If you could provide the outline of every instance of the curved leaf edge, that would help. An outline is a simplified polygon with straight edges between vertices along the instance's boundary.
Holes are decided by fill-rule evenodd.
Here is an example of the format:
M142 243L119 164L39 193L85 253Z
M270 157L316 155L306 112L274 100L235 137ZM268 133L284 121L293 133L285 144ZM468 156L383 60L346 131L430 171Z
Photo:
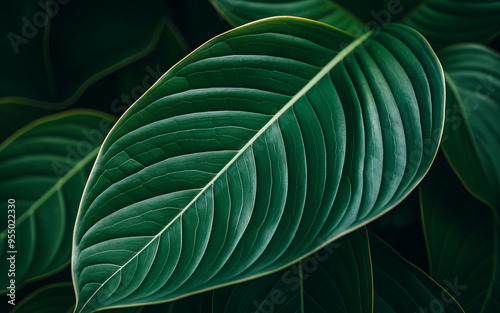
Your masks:
M439 149L433 152L432 160L424 174L409 188L407 192L401 195L401 199L379 214L368 220L363 222L347 231L341 233L327 241L308 253L295 260L276 269L262 273L253 276L212 287L203 289L174 298L163 301L146 302L138 304L112 306L98 309L97 311L110 309L134 307L173 302L190 296L232 285L241 283L275 273L299 262L330 244L340 238L363 227L384 215L401 203L420 183L429 171L436 158ZM160 78L123 113L110 130L104 139L103 143L105 143L109 136L122 119L127 115L134 106L134 104L138 102L151 90L158 84L161 84L164 77L168 75L172 69L182 63L199 49L216 39L226 35L234 31L247 26L265 21L284 20L302 20L318 24L332 28L347 35L354 37L353 35L343 30L322 22L305 18L292 16L273 16L254 21L234 28L220 34L208 40L192 51L167 70ZM406 25L398 23L391 23L410 29L422 37L434 55L441 70L441 76L443 83L444 98L443 101L443 118L441 122L441 129L437 146L439 148L444 131L446 104L446 86L444 72L442 65L432 47L425 37L418 31ZM77 218L73 233L73 241L71 263L71 269L72 281L75 282L74 270L75 248L75 241L76 227L81 214L81 204L77 213ZM75 284L73 284L76 300L76 304L74 313L77 313L79 299ZM371 31L354 38L353 43L361 38L369 37L374 32ZM83 196L87 191L89 181L88 179L83 192ZM97 158L101 156L103 145L100 147ZM93 166L92 172L95 172ZM94 294L98 292L98 289Z

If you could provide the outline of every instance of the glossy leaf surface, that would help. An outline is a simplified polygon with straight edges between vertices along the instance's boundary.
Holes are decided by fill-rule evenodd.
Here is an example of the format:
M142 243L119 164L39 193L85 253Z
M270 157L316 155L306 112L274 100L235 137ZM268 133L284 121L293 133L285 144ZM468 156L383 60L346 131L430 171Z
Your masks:
M211 0L214 5L228 21L234 25L241 25L259 19L272 16L285 15L303 17L320 21L350 32L357 34L373 29L380 29L381 26L391 22L403 23L414 28L423 34L436 49L453 43L468 42L487 43L500 33L500 0L485 0L481 1L471 0L397 0L372 1L360 0L355 1L343 0L242 0Z
M428 175L420 186L421 206L431 268L431 276L442 284L458 285L452 292L467 312L500 312L500 306L500 253L500 226L497 215L487 206L468 193L450 168L442 155L435 163Z
M499 160L500 150L500 129L499 125L500 115L500 56L487 48L479 45L460 45L443 50L440 55L446 73L447 95L447 119L442 147L448 160L466 187L476 196L494 208L500 209L500 164Z
M0 241L0 270L7 274L0 277L2 292L6 291L10 279L14 278L18 289L27 281L47 275L68 264L71 256L72 236L80 199L86 182L96 157L100 145L113 123L111 117L94 111L70 111L35 121L12 136L0 147L0 199L7 207L8 199L14 199L15 212L1 214ZM7 276L10 264L8 258L12 255L16 256L14 276ZM9 220L15 220L15 227L7 227Z
M395 313L418 312L434 312L463 313L464 311L451 295L422 271L407 261L388 245L380 239L374 235L370 235L370 245L372 257L374 288L375 292L374 305L374 313Z
M163 301L263 275L288 266L346 233L358 228L384 213L398 203L416 186L430 166L440 141L444 115L444 84L442 70L432 50L419 34L401 25L390 26L374 37L364 36L357 38L321 23L295 18L277 18L251 24L221 35L198 49L173 68L121 118L104 143L83 197L74 237L73 273L78 295L78 312L87 312L98 308Z

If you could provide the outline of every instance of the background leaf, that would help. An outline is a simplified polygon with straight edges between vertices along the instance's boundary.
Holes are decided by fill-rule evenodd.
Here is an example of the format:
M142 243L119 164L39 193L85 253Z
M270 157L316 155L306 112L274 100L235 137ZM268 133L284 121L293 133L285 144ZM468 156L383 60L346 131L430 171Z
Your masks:
M249 22L266 17L286 15L302 17L320 21L354 34L359 34L374 29L379 30L381 26L391 22L403 23L421 32L435 49L454 43L469 42L487 43L496 37L500 32L500 0L396 0L373 1L359 0L355 1L343 0L244 0L211 0L216 8L234 25L242 25Z
M465 42L488 43L500 34L500 25L498 21L500 18L500 1L496 0L421 0L417 1L411 0L384 0L388 8L391 3L401 3L397 10L399 12L391 20L403 23L421 32L436 50L448 45Z
M458 282L461 287L457 288L455 296L467 312L496 312L500 311L500 256L500 227L497 215L487 206L468 193L447 164L444 158L441 154L435 164L420 186L421 202L424 229L426 236L432 277L442 284Z
M498 159L500 152L500 129L497 124L500 118L500 57L497 53L483 46L467 44L451 47L441 51L440 58L446 72L447 96L447 107L446 114L447 118L442 146L445 154L452 167L466 187L475 195L493 208L500 209L500 163Z
M21 3L9 0L2 4L3 8L0 13L0 51L2 58L0 65L0 78L3 83L0 87L0 140L4 139L13 132L34 119L63 110L77 103L80 98L84 95L84 105L80 102L78 106L90 106L116 114L124 111L113 110L112 102L122 94L130 96L130 82L133 87L142 87L140 92L128 105L140 96L166 70L185 55L188 50L176 27L168 19L168 8L162 0L148 0L139 6L136 1L74 1L49 7L55 12L46 25L35 22L47 11L43 5L44 1L25 1ZM149 86L143 86L146 74L130 69L140 61L144 62L141 69L149 66L156 77L149 80ZM93 91L87 89L98 84ZM162 69L158 74L157 66Z
M17 290L27 281L48 275L68 264L71 256L71 239L79 203L83 190L99 148L105 136L113 124L113 118L98 112L78 110L66 112L35 121L12 136L0 147L0 199L7 207L8 199L15 199L15 233L8 233L7 211L0 215L0 269L5 275L0 276L1 292L5 293L12 277L7 276L10 263L8 257L14 254L7 251L16 251L15 284ZM7 235L15 235L15 242L12 248L7 240Z
M74 291L71 283L59 283L46 286L37 290L25 298L24 298L22 302L13 307L11 313L30 313L34 312L39 313L70 313L74 311L75 301Z
M419 34L401 25L390 26L376 36L355 38L327 25L303 19L281 18L254 23L217 37L180 62L152 87L120 120L105 142L84 195L75 232L73 270L78 296L78 313L105 307L163 301L272 272L295 262L337 238L373 220L400 202L418 183L429 167L439 144L444 116L444 84L441 68L433 52Z
M68 282L69 283L60 283L48 285L35 291L29 295L21 302L16 305L10 313L69 313L73 312L75 305L75 297L72 283ZM103 311L101 312L120 313L138 313L143 312L142 307L134 307L130 308L123 308Z
M215 290L213 298L212 313L240 312L242 313L261 312L329 312L364 313L372 310L373 287L371 267L371 262L366 229L364 228L339 239L333 243L305 259L285 270L257 279L233 286Z
M250 22L269 17L286 15L306 18L322 22L339 28L348 32L353 32L363 27L363 21L336 2L321 0L289 1L275 0L261 1L249 0L251 1L231 0L209 0L217 10L234 26L240 26Z
M366 226L368 230L376 235L398 252L401 256L425 272L429 273L429 266L428 257L426 253L426 243L422 226L418 189L414 189L404 200L388 213L370 223Z
M339 239L317 253L282 271L233 286L226 287L192 297L184 298L182 302L200 303L202 296L205 301L203 309L197 309L188 312L196 313L201 312L222 313L226 312L257 313L282 312L381 312L385 313L402 312L464 312L461 308L445 289L440 286L424 273L399 255L389 245L371 233L369 242L366 230L364 228ZM151 312L170 309L172 313L180 313L184 311L176 309L178 300L171 303L148 307ZM375 304L372 303L373 290L372 281L372 264L374 269ZM363 300L365 305L361 306Z
M460 306L449 293L435 282L422 271L398 255L391 247L374 235L370 235L370 245L373 263L374 285L375 290L374 307L374 313L434 312L445 312L449 313L454 312L464 312Z

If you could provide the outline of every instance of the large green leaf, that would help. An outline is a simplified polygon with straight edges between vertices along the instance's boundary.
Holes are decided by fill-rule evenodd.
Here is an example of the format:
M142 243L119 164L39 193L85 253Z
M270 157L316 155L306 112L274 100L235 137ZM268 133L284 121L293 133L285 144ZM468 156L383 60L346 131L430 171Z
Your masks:
M113 118L97 112L76 110L50 116L33 122L10 137L0 148L0 201L5 204L5 214L0 214L0 270L6 274L0 276L1 293L5 293L10 284L10 280L14 279L17 290L27 281L45 276L61 268L69 263L72 245L71 239L80 199L85 185L100 145L113 123ZM9 198L14 200L14 210L7 215L7 205ZM12 255L15 260L15 271L9 273ZM7 226L11 225L15 217L15 227Z
M170 300L204 290L260 276L288 266L346 233L358 228L388 211L413 189L429 168L438 147L444 121L444 76L435 55L421 35L402 25L391 25L376 36L353 37L325 24L297 18L277 18L258 22L230 31L205 44L175 66L123 115L103 144L82 200L74 236L73 272L78 296L78 313L105 307Z
M423 34L436 49L449 44L467 41L473 42L486 43L495 37L500 33L500 0L395 0L373 1L359 0L355 1L343 0L242 0L210 0L214 5L228 21L234 25L241 25L261 18L280 15L286 15L302 17L318 20L353 33L358 34L371 29L379 29L381 25L391 22L399 22L411 26Z
M16 304L10 312L11 313L69 313L73 312L75 305L75 296L72 283L55 283L41 288L33 292L20 302ZM103 312L116 313L138 313L143 311L141 307L130 308L116 309L103 311Z
M500 226L497 215L487 206L468 193L447 164L442 155L435 164L420 186L421 202L423 221L427 242L432 277L442 284L450 284L455 285L454 295L467 312L489 313L500 312L500 246Z
M51 114L74 105L91 86L99 85L102 91L86 97L84 105L110 111L111 102L123 92L127 96L132 90L121 87L123 77L130 73L130 67L141 61L148 61L141 69L148 65L154 72L159 64L164 72L188 52L174 25L170 23L166 15L168 10L162 0L148 0L138 5L137 1L74 1L64 4L56 4L56 12L45 26L33 21L44 13L43 1L31 0L21 2L13 0L3 2L0 12L0 82L0 141L32 120L45 115ZM144 91L148 86L142 86L146 75L137 70L133 76L133 87L139 86ZM148 80L150 85L160 77ZM161 58L154 53L161 49ZM111 75L111 79L106 81L100 80ZM105 97L112 92L112 98ZM163 48L167 44L168 49Z
M442 312L453 313L451 312L463 313L464 311L452 296L449 285L444 289L427 275L422 271L404 259L395 251L378 237L370 235L370 247L372 256L374 288L375 292L374 305L374 313L396 313L419 312Z
M493 208L500 209L500 164L499 160L500 152L500 88L500 56L496 53L483 46L467 44L447 48L440 53L440 58L446 73L447 95L447 107L446 114L447 118L442 146L448 160L468 190Z

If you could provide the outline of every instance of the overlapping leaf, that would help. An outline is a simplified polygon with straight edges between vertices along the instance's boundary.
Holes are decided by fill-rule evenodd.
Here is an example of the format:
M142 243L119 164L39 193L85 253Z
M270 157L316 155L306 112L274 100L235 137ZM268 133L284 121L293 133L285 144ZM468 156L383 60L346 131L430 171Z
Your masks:
M356 1L342 0L259 0L211 0L216 8L234 25L241 25L261 18L280 15L286 15L302 17L317 20L356 34L376 28L390 22L399 22L411 26L423 34L436 49L449 44L463 42L473 42L486 43L492 39L500 33L500 1L496 0L396 0L372 1L360 0Z
M405 260L395 251L378 237L370 235L370 245L372 257L374 288L375 292L374 303L374 313L381 313L431 312L465 313L455 299L450 286L445 286L445 290L422 271L410 263Z
M77 312L89 312L99 308L164 301L273 272L297 261L342 235L367 223L393 207L413 189L429 168L440 141L444 115L444 84L442 70L432 50L419 34L401 25L391 25L374 37L367 35L357 38L321 23L295 18L276 18L250 24L217 37L198 49L173 68L121 118L104 143L83 197L74 236L73 272L78 298Z
M500 253L500 226L497 215L487 206L470 195L446 163L442 155L435 164L420 186L422 215L424 228L426 236L431 269L431 276L442 284L446 283L455 286L454 295L467 312L500 312L500 306Z
M456 46L443 50L439 55L446 72L447 96L447 119L442 147L448 160L466 187L475 195L493 208L500 209L500 164L499 160L500 150L500 129L499 125L500 115L500 57L497 53L482 46L469 44Z
M100 145L113 123L109 116L91 111L69 111L35 121L9 138L0 148L0 199L7 207L8 199L15 200L15 212L0 214L0 269L5 275L0 276L1 291L5 292L10 283L10 279L14 279L17 290L27 281L44 276L61 268L69 263L72 245L71 238L82 193ZM8 275L11 263L8 259L12 254L15 259L14 275ZM15 226L8 228L9 223ZM8 223L8 219L16 222Z

